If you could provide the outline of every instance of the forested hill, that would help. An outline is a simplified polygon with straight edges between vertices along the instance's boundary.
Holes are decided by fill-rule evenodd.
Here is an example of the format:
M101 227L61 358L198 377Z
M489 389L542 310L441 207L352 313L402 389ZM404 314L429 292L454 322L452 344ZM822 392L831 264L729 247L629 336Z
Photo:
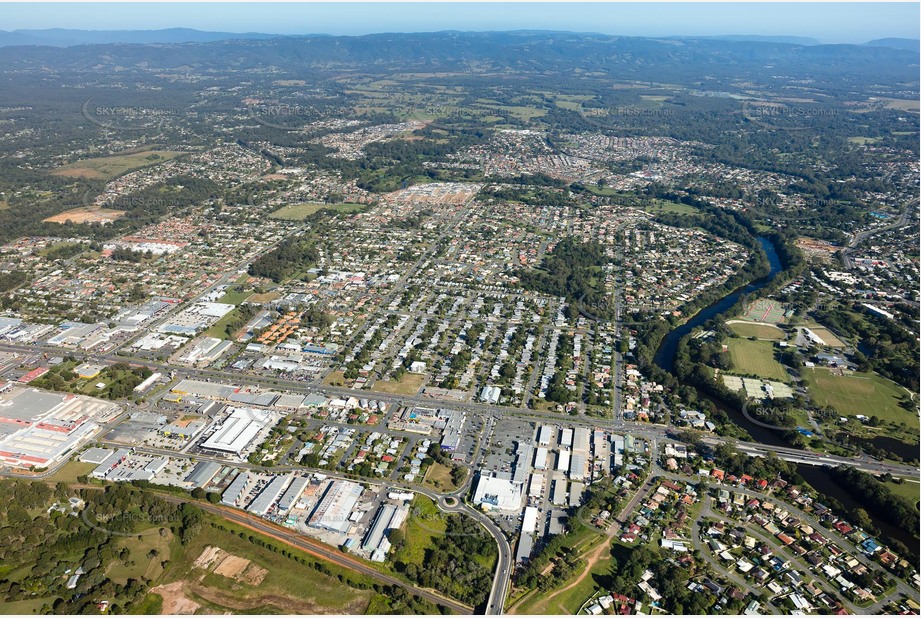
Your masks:
M282 72L353 69L365 72L418 69L478 73L513 72L597 74L619 79L676 80L686 83L689 73L704 81L772 75L782 79L797 78L808 79L812 85L838 80L917 83L919 53L891 48L851 45L800 45L787 43L696 39L660 39L584 34L536 32L502 32L480 33L442 32L409 34L381 34L353 37L316 36L178 44L108 44L67 47L21 46L0 48L0 64L8 70L42 70L95 71L137 69L152 71L168 69L225 70L258 66Z

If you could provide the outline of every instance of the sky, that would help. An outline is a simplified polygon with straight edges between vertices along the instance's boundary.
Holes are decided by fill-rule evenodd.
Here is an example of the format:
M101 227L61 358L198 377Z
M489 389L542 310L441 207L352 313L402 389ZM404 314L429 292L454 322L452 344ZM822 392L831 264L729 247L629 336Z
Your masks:
M268 3L243 2L65 3L0 3L0 30L63 28L102 30L126 30L182 27L208 31L352 35L386 32L426 32L446 30L476 31L530 29L588 32L630 36L776 35L812 37L823 43L859 43L886 37L919 38L921 6L918 2L845 2L791 3L719 2L715 3L497 2L456 3L446 2L386 3L382 2Z

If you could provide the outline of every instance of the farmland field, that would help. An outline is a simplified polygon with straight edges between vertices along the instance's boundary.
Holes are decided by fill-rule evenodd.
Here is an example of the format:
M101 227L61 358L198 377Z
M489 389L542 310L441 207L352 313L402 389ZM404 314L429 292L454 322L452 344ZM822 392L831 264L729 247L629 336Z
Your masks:
M766 341L753 341L746 339L728 339L726 342L733 365L733 373L755 375L767 379L788 382L789 377L783 365L774 359L773 343Z
M875 415L883 421L904 422L910 427L919 428L918 416L898 406L905 391L895 383L875 374L853 373L842 375L825 368L803 369L803 377L808 386L810 394L816 404L834 407L843 416Z
M322 209L329 209L337 212L348 213L356 212L366 207L368 205L353 203L330 204L318 203L303 203L299 204L291 204L273 212L269 218L296 221L302 220Z

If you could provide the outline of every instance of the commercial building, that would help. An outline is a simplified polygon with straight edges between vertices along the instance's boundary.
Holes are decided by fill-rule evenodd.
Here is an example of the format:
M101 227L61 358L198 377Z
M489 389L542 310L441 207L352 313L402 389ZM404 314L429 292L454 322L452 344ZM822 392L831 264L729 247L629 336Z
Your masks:
M521 507L522 501L522 484L493 476L486 476L481 473L478 479L473 501L487 509L494 508L500 510L518 511Z
M553 430L552 426L546 425L542 425L539 430L538 435L538 445L545 447L549 446L552 438Z

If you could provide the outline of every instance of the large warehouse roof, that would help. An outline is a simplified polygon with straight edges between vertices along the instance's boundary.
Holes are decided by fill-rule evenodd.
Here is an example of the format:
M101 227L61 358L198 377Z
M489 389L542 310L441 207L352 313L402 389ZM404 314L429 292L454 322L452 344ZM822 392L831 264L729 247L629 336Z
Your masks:
M234 453L238 455L249 445L259 432L269 424L271 417L270 413L246 408L231 408L232 412L221 424L219 428L202 444L202 448Z

